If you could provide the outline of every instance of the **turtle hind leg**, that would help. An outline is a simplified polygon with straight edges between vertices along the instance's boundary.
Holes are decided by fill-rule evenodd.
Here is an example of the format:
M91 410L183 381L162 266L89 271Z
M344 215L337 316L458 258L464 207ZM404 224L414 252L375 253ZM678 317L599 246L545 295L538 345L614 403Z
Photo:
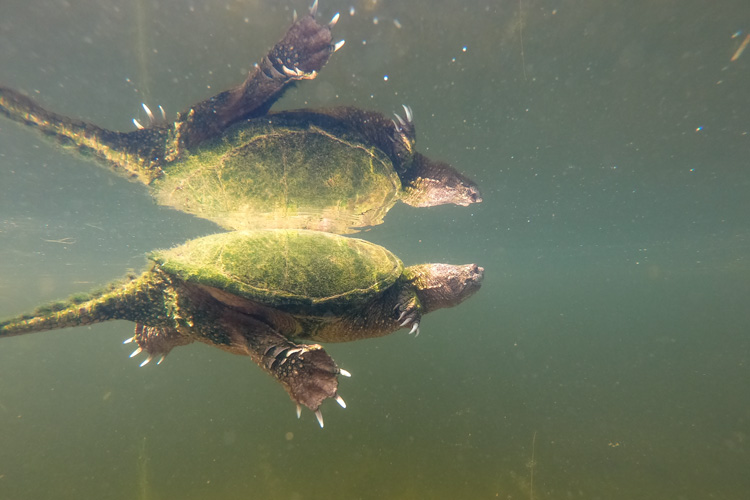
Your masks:
M319 24L311 13L300 18L290 27L285 35L253 69L244 82L231 89L198 103L179 115L177 123L176 139L178 150L193 148L205 140L219 135L232 124L240 120L263 115L268 111L275 101L279 99L289 84L299 80L315 78L318 72L325 64L332 53L342 46L342 42L332 44L331 29L334 23Z
M351 376L346 370L339 369L333 360L320 345L296 344L280 334L266 324L248 316L238 314L233 317L224 317L223 327L231 336L232 352L243 352L251 357L254 362L281 384L298 407L305 406L314 412L321 426L323 421L319 408L324 401L329 398L335 399L343 408L347 406L337 392L338 386L338 375Z
M141 323L136 323L134 336L127 339L122 343L129 343L134 342L138 347L131 353L130 357L134 357L143 352L147 353L147 358L138 365L143 367L153 359L158 358L157 364L161 363L169 352L175 347L191 343L195 340L179 333L176 329L170 327L152 326L148 326Z

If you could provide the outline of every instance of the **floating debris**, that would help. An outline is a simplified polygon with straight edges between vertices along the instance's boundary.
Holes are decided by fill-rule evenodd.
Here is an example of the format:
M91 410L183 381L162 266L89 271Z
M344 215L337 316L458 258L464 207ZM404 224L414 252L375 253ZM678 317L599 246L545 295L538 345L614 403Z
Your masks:
M733 62L737 60L742 54L750 42L750 34L748 34L738 48L730 60L730 62Z

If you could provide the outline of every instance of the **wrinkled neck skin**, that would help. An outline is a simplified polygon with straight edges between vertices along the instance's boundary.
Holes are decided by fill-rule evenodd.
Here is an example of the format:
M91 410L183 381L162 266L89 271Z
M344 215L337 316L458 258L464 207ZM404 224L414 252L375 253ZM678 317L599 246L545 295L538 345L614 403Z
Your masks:
M459 304L479 290L483 276L484 269L475 264L457 265L434 263L417 265L405 269L404 274L410 281L422 306L422 313L425 314L441 308L452 307Z
M482 201L477 185L446 163L433 161L419 153L414 153L413 161L407 170L400 175L405 193L402 199L407 204L417 207L427 207L448 204L453 204L465 206Z

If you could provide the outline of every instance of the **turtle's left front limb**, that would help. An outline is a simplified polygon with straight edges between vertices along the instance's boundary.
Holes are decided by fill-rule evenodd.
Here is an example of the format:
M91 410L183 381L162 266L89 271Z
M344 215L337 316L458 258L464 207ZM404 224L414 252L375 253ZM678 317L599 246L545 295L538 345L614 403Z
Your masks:
M420 334L419 325L422 314L422 306L418 297L414 291L410 289L404 289L399 293L397 302L394 308L393 314L397 316L395 319L399 328L406 327L411 327L409 334L415 333L415 337Z
M345 403L337 393L338 381L336 377L340 374L349 376L348 372L341 370L320 345L314 344L297 344L288 340L265 324L248 316L239 313L223 325L230 335L233 351L244 350L254 362L278 381L297 405L299 417L300 405L304 405L314 412L322 428L323 420L319 407L326 398L333 398L345 409Z

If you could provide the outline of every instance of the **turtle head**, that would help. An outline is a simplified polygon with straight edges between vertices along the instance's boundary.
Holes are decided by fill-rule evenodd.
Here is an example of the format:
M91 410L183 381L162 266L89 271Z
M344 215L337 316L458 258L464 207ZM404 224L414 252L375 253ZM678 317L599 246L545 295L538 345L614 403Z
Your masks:
M438 309L457 305L475 293L481 286L484 269L475 264L455 265L435 263L411 266L405 270L405 274L411 281L425 313Z
M433 161L419 153L414 153L412 165L400 176L404 187L405 194L402 199L407 204L417 207L426 207L453 203L457 205L466 206L483 201L478 188L475 183L446 163Z

